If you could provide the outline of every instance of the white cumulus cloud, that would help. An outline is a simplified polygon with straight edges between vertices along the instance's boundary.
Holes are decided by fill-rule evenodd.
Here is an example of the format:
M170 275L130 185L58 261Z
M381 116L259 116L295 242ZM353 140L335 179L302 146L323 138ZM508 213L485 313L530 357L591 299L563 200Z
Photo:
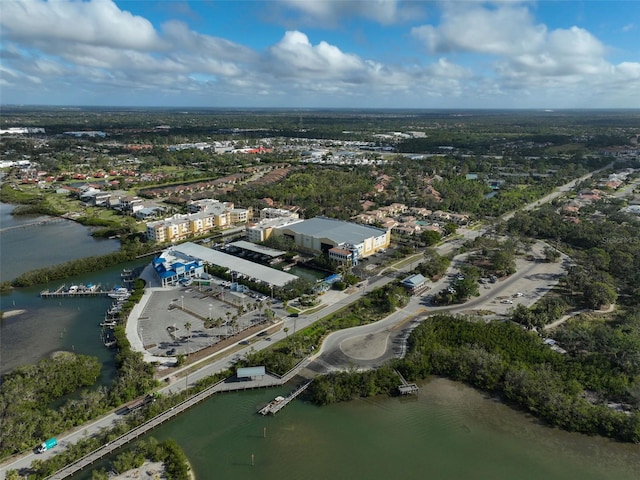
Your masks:
M127 48L141 50L151 50L159 48L162 43L153 26L147 19L119 9L111 0L94 0L87 2L52 1L34 0L10 0L2 3L2 13L0 20L4 35L10 40L19 40L26 44L38 44L44 41L57 43L70 42L119 48Z
M352 18L363 18L384 25L388 25L409 20L422 14L419 2L403 2L396 0L281 0L274 5L299 13L297 21L304 24L311 24L315 22L323 22L328 26L333 26L339 24L341 20Z
M496 77L481 83L489 84L494 92L519 92L523 95L536 95L544 92L545 96L555 95L558 100L569 97L585 99L586 92L602 91L605 85L620 85L620 80L631 72L640 64L632 63L616 66L606 60L608 48L588 30L575 26L550 30L545 24L537 23L527 4L497 2L490 4L478 1L470 3L464 2L453 2L445 7L439 25L430 24L414 27L411 31L412 36L423 44L429 53L460 55L476 54L474 60L491 66ZM630 96L639 89L632 84L623 87Z
M280 41L268 50L273 59L275 69L288 72L297 76L311 74L323 77L336 76L343 77L357 71L363 70L366 65L355 55L343 53L339 48L323 41L316 45L312 45L304 33L297 31L288 31Z

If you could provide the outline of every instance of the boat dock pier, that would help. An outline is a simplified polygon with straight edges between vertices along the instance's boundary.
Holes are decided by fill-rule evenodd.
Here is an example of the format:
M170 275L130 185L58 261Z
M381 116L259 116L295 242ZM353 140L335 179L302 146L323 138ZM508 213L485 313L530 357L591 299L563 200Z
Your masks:
M44 290L40 292L40 297L45 298L72 297L87 297L106 296L111 292L106 290L102 290L100 284L94 285L88 284L90 285L74 285L68 288L66 285L62 285L55 290Z
M417 394L420 388L414 383L408 383L404 377L402 376L400 372L394 369L395 372L399 377L402 383L402 384L398 386L399 391L402 395Z
M262 415L275 414L281 410L293 400L297 397L308 388L312 381L313 380L309 380L301 385L299 387L286 397L278 397L257 412Z

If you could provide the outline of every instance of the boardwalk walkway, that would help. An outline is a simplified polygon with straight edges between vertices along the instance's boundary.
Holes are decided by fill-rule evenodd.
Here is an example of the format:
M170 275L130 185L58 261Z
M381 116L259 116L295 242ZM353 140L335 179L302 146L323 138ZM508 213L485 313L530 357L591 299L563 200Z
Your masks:
M55 217L50 218L46 219L35 222L28 223L1 228L0 227L0 232L5 232L18 229L22 229L45 224L57 222L68 221L67 219Z
M47 480L61 480L72 476L132 441L138 438L146 433L206 399L215 393L280 386L285 384L310 363L311 359L307 357L282 377L269 374L260 379L244 381L233 378L223 380L204 390L137 427L111 442L97 449L48 477Z

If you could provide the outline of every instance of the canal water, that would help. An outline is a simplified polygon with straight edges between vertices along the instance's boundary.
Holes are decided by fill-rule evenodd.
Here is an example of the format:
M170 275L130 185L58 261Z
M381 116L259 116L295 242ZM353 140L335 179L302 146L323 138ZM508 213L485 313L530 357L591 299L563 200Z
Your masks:
M326 278L329 274L327 273L296 265L290 269L287 273L294 275L312 282Z
M335 479L361 479L374 480L407 479L574 480L637 480L640 469L640 446L614 443L605 439L569 433L541 426L534 420L466 386L442 378L422 384L418 397L402 398L378 397L322 407L296 400L274 417L263 417L255 412L277 395L288 393L292 388L219 394L150 433L159 440L173 438L180 444L190 461L198 480L214 478L275 480L292 479L318 480ZM91 471L77 475L76 479L91 479Z

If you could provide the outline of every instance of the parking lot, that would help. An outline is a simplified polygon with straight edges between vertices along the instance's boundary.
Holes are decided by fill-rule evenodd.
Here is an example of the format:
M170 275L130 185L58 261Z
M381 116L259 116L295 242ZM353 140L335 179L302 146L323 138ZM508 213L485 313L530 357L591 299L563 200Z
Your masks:
M191 353L213 345L228 336L255 325L264 319L264 307L261 312L257 307L259 300L247 294L232 291L221 286L216 285L209 287L176 287L172 289L153 288L151 296L138 320L138 333L146 350L153 355L168 356ZM205 328L205 322L208 318L221 319L221 325L211 328ZM191 326L190 331L185 327L188 322Z
M479 286L479 296L470 298L467 302L460 304L459 310L464 313L475 314L482 312L486 315L497 317L507 316L511 310L520 304L529 307L539 300L556 286L570 264L570 260L565 256L561 262L545 262L543 253L544 243L538 242L531 249L532 259L516 257L516 273L501 279L489 278L481 279ZM465 253L455 257L446 275L438 281L430 285L431 289L424 293L424 304L433 307L433 296L452 287L452 282L459 277L459 266L463 264L469 254ZM451 309L443 305L442 309Z

